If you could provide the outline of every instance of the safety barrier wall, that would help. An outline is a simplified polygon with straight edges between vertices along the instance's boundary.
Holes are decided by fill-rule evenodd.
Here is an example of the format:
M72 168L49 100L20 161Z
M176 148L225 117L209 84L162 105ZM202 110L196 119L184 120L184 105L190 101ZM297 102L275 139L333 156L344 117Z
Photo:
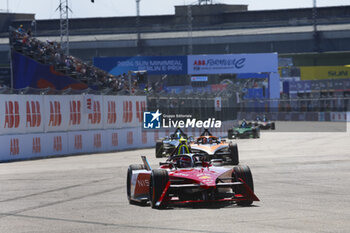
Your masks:
M238 119L242 119L251 120L255 119L257 115L266 115L269 119L277 121L321 121L344 122L350 122L350 112L275 112L271 113L253 112L239 112L238 115Z
M86 94L84 95L0 95L0 161L6 161L60 155L100 152L118 150L148 146L147 143L142 144L134 143L140 141L141 135L141 124L143 111L147 108L145 96L112 96L92 95Z
M157 140L171 134L174 129L167 129L156 131L142 129L143 112L147 107L146 96L112 96L90 95L0 95L0 162L53 156L114 151L139 148L154 147ZM212 129L213 135L226 136L228 127L233 125L229 122L223 122L222 129ZM189 135L199 136L203 129L184 129Z
M140 127L134 127L132 128L110 129L59 132L37 133L22 134L4 135L0 135L0 162L44 157L55 156L61 156L73 154L95 153L99 152L118 151L128 149L132 149L154 147L157 140L165 137L171 134L176 129L163 129L158 131L152 130L144 130ZM212 135L224 137L227 136L227 130L233 125L233 121L225 121L220 129L211 129ZM198 137L204 130L199 128L197 129L183 129L189 136ZM154 156L152 154L147 156Z
M146 108L146 96L112 96L90 95L0 95L0 135L37 133L48 132L62 132L80 130L105 129L140 127L142 119L142 113Z

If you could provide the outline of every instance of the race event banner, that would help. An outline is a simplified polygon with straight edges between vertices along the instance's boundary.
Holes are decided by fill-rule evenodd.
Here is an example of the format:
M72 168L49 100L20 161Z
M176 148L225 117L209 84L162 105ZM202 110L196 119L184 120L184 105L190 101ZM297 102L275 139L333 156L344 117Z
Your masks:
M94 57L94 65L114 75L119 75L126 74L130 71L147 71L150 75L169 74L187 74L187 56L135 56L133 57Z
M259 54L232 54L210 55L192 55L188 56L188 74L196 75L209 74L225 74L230 73L234 74L245 73L257 73L266 72L273 73L278 71L278 58L277 53L263 53Z

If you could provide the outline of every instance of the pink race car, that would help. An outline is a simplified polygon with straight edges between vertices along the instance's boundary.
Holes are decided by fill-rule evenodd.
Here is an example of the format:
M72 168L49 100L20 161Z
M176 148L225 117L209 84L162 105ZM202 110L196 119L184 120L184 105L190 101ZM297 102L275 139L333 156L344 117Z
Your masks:
M143 164L130 165L127 174L127 195L130 204L150 202L152 208L165 208L170 205L191 203L218 202L233 202L241 206L249 206L255 201L259 201L258 197L254 194L254 188L252 175L248 166L244 165L239 165L232 168L214 166L217 164L221 165L222 161L218 159L206 162L201 154L185 154L173 156L163 163L160 163L160 168L156 169L151 169L147 161L146 157L142 156Z

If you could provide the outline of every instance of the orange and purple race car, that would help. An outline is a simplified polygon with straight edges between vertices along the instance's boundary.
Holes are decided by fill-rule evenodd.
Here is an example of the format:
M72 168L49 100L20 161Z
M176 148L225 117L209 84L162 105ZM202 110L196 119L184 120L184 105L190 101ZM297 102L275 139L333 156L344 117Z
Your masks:
M150 202L151 208L165 208L171 205L176 205L194 203L209 203L222 202L235 203L241 206L249 206L255 201L259 201L258 197L254 194L254 187L252 174L248 166L244 165L235 166L230 168L215 166L210 162L206 162L201 154L185 154L181 155L176 155L171 157L161 164L158 169L151 169L147 161L146 157L142 156L143 164L130 165L127 174L127 196L130 204L143 203Z
M227 143L226 141L214 136L210 133L208 129L205 129L201 136L194 141L190 143L191 152L196 153L202 153L206 156L208 161L215 159L222 159L224 163L229 164L235 165L239 164L239 160L238 149L237 143L231 143L233 142Z

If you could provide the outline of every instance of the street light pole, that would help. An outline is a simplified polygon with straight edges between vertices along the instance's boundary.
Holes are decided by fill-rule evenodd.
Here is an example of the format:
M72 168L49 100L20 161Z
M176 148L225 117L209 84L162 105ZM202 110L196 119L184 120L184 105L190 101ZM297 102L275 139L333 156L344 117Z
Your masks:
M60 0L59 11L60 9L60 41L61 47L65 52L68 57L69 54L69 20L68 13L69 11L68 0Z
M313 29L314 47L314 51L316 52L320 52L320 35L317 29L317 5L316 0L313 0L312 18L313 20Z
M313 0L313 9L312 13L313 21L313 28L315 34L317 31L317 19L316 21L317 17L317 7L316 0Z
M136 18L137 34L137 51L138 55L141 55L141 43L140 26L140 1L142 0L136 0L136 12L137 16Z

